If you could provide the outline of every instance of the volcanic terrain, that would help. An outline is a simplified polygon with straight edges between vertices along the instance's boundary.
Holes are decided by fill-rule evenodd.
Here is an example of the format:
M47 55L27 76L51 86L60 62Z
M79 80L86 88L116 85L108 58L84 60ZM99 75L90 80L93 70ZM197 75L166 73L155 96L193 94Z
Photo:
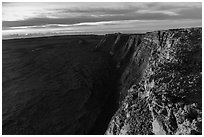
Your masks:
M138 134L202 134L202 28L186 28L182 29L175 29L150 32L143 34L123 34L119 33L103 35L83 35L59 36L4 40L3 39L2 46L2 132L6 135L19 135L26 134L30 135L83 134L111 134L115 135Z

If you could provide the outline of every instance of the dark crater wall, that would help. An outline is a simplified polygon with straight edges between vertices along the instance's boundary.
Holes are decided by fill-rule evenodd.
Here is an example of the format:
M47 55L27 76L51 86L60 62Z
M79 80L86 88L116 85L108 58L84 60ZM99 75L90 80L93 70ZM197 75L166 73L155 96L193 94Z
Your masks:
M101 40L102 36L62 36L58 37L52 37L25 39L3 41L3 94L2 125L3 134L104 134L108 124L116 109L116 80L117 73L113 69L115 65L111 58L111 56L106 53L100 52L94 52L95 45Z
M2 113L3 121L3 134L111 134L184 134L202 134L202 90L201 86L202 70L202 28L190 28L188 29L180 29L150 32L145 34L123 34L119 33L102 36L67 36L3 41L3 109Z

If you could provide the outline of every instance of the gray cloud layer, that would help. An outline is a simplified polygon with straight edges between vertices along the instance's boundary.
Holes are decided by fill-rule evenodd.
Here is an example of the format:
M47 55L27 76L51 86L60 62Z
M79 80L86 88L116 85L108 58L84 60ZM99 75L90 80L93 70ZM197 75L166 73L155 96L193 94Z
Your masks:
M54 9L50 9L51 16L55 16L54 18L47 16L43 14L36 17L32 17L22 20L17 20L13 21L3 20L2 23L4 30L11 29L11 27L28 26L37 26L49 24L71 24L87 22L113 21L126 20L178 20L189 19L194 20L200 19L201 21L202 15L202 3L124 3L101 3L102 6L99 7L100 3L75 3L75 6L71 8L70 7L62 6L62 8L58 7ZM3 7L6 8L10 3L3 3ZM68 16L72 14L74 16ZM64 3L61 4L64 5ZM113 5L113 7L110 6ZM3 12L4 15L4 9Z

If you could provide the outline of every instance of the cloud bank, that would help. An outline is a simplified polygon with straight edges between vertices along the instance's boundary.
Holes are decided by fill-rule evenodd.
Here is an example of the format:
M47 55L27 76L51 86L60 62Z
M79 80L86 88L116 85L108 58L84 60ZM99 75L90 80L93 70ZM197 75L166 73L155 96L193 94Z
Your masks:
M17 3L3 3L3 7L2 10L3 14L2 16L3 34L7 35L15 33L59 33L61 32L69 34L69 32L94 33L99 34L97 33L119 32L119 31L132 33L133 31L138 32L142 32L160 29L176 28L181 27L190 27L201 26L202 22L202 3L184 3L186 2L178 3L166 3L168 2L160 3L156 2L150 3L145 2L145 3L138 2L130 3L102 3L98 2L94 3L38 3L24 3L21 2Z

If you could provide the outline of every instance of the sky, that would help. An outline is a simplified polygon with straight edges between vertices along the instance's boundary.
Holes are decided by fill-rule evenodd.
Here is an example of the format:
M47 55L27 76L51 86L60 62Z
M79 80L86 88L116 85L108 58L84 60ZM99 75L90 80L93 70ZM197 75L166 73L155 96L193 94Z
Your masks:
M149 31L173 28L192 27L202 26L202 3L196 2L185 3L185 2L176 3L170 2L151 2L134 2L130 3L126 2L120 3L122 2L97 2L93 3L87 2L86 3L80 2L75 3L67 2L68 3L62 2L55 3L53 2L40 3L34 2L2 2L2 29L3 37L11 37L11 35L18 36L32 36L66 34L102 34L119 32L126 33L141 33Z

